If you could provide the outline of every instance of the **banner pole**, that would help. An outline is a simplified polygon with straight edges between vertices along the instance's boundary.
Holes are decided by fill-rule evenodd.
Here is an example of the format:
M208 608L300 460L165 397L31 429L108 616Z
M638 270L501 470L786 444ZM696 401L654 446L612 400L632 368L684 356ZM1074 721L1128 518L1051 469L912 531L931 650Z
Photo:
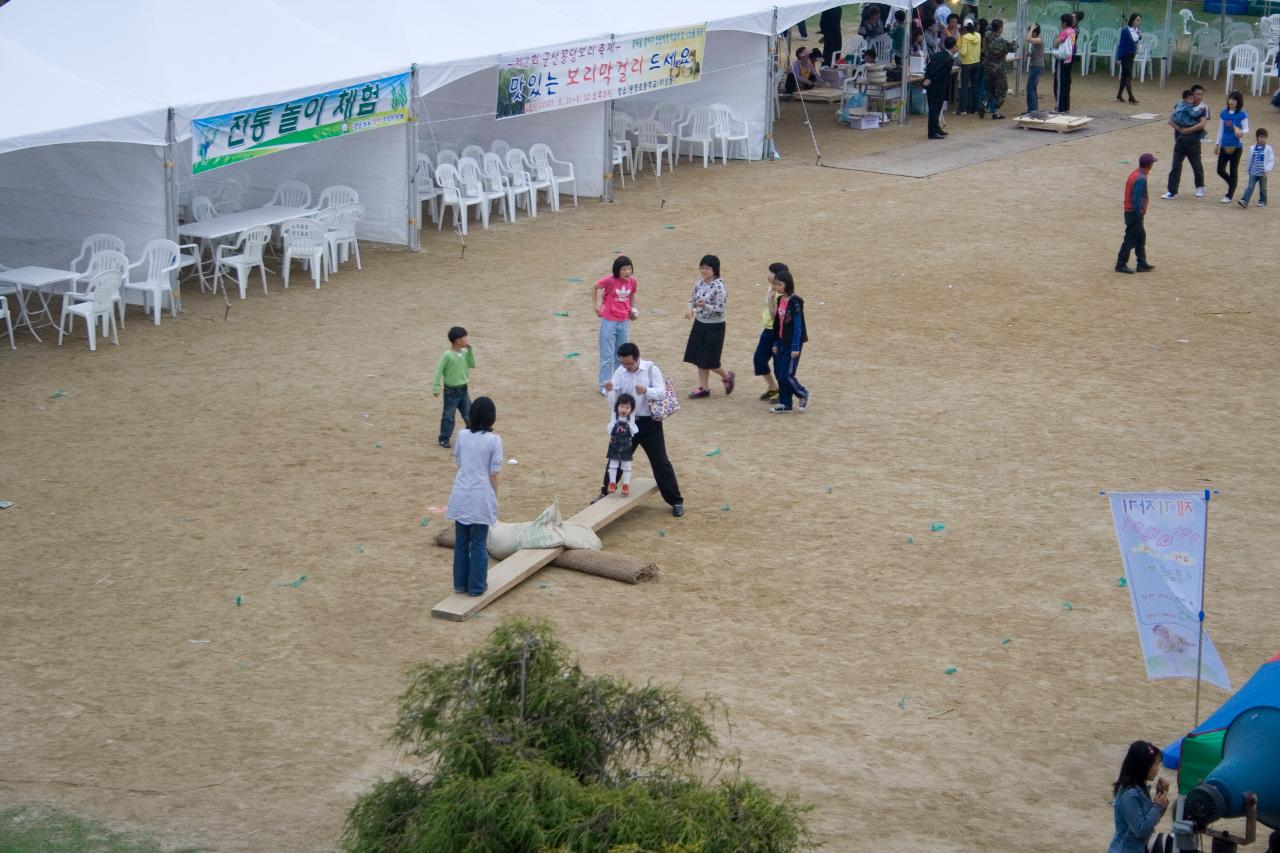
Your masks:
M1195 709L1195 718L1193 722L1192 731L1200 723L1200 707L1205 611L1205 598L1207 566L1207 544L1208 522L1207 515L1211 492L1208 488L1204 492L1205 504L1205 547L1201 567L1201 595L1198 616L1199 633L1198 640L1196 686Z
M416 118L416 104L418 85L418 64L411 65L408 104L408 119L406 126L407 169L408 174L407 225L407 244L409 251L418 253L421 249L421 218L422 206L417 184L417 152L418 142Z
M766 116L762 146L762 160L778 160L773 141L774 127L776 119L777 86L775 78L778 67L778 8L773 6L771 31L766 48Z
M170 106L167 111L166 134L166 145L164 159L166 237L175 243L179 241L178 228L178 203L176 185L176 142L175 109ZM170 281L175 293L181 268L170 273Z
M604 152L604 171L601 198L601 203L610 203L614 202L613 193L613 135L612 128L614 109L614 99L610 98L605 105L603 142ZM609 33L609 43L614 42L615 34ZM625 174L626 166L624 162L622 168Z

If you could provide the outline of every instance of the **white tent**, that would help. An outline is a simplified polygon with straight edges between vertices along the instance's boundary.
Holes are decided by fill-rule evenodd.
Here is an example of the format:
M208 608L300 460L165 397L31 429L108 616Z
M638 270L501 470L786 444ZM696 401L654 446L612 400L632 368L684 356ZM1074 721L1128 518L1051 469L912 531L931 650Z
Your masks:
M833 3L811 2L779 7L756 0L663 0L626 6L499 0L484 7L402 0L221 0L215 13L188 0L125 0L112 4L59 0L15 0L0 8L0 72L6 80L32 82L12 87L9 116L0 127L0 262L65 265L87 234L104 230L124 237L132 254L147 240L172 231L177 220L173 184L190 174L190 120L280 102L417 67L418 120L429 125L384 128L226 167L241 172L254 192L247 203L262 203L279 179L300 177L317 189L338 182L356 187L369 210L360 230L367 238L414 245L417 231L409 226L412 154L420 144L416 137L502 136L514 142L545 141L577 166L580 196L604 191L606 106L594 105L495 122L497 55L528 48L644 32L706 21L709 33L703 81L669 91L692 103L726 102L751 122L755 158L769 126L768 50L774 34Z

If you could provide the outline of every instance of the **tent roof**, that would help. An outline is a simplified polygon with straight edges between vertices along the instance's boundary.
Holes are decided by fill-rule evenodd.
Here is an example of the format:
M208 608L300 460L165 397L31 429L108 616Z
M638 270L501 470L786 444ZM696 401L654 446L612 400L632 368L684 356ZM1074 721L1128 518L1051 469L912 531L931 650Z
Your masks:
M390 0L219 0L216 14L192 0L122 0L110 3L86 3L81 0L14 0L0 8L0 73L4 79L34 81L17 89L18 104L0 132L0 152L36 145L97 140L164 145L167 107L175 107L179 139L189 135L190 118L275 103L420 66L422 93L497 62L498 53L706 22L710 28L766 34L773 32L775 9L778 31L837 3L824 0L777 5L760 0L653 0L640 4L585 4L561 0L490 0L480 19L469 4ZM477 54L474 48L482 44L489 54Z
M1228 727L1242 713L1253 707L1268 707L1280 709L1280 653L1263 664L1247 682L1219 708L1189 734L1198 734ZM1177 769L1181 760L1181 736L1165 749L1164 765L1172 769Z

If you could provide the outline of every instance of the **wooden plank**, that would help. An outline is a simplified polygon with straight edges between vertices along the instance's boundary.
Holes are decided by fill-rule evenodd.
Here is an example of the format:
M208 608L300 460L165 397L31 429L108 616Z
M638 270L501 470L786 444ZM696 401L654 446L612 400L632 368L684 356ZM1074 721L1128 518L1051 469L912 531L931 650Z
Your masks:
M1061 133L1071 132L1085 127L1092 121L1092 117L1061 114L1044 117L1039 117L1033 113L1017 117L1014 121L1021 127L1031 129L1053 131Z
M521 550L490 567L488 573L488 589L484 595L475 597L464 594L451 594L432 608L431 616L455 621L464 621L513 588L548 564L563 552L564 548ZM636 506L642 500L657 490L656 481L649 479L637 479L632 482L631 494L625 497L615 493L588 506L566 521L586 526L597 532Z

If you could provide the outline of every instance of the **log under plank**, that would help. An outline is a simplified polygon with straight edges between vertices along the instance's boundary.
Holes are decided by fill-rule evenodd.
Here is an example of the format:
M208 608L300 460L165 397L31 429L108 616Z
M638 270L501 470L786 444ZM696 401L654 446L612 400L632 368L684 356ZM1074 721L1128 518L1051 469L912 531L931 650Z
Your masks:
M550 565L632 584L643 582L661 576L661 569L653 562L623 554L581 549L567 549L551 561ZM441 547L453 549L455 541L454 529L444 529L436 536L435 543Z
M565 552L564 548L522 550L490 567L488 573L488 590L483 596L472 597L464 594L452 594L432 608L431 616L456 621L464 621ZM631 485L631 495L623 497L616 493L590 505L565 521L588 526L598 531L639 504L642 500L657 491L656 481L652 479L634 479Z

